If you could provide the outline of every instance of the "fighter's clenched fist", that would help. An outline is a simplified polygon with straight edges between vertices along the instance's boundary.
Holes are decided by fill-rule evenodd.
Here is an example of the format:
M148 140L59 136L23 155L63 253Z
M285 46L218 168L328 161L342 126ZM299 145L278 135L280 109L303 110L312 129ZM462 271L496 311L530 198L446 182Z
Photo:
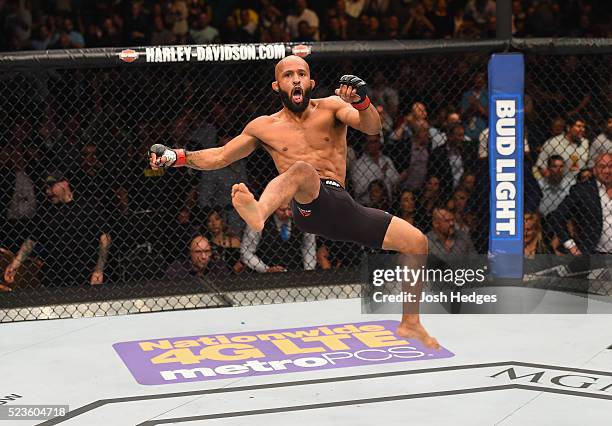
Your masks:
M153 170L163 167L177 167L184 166L186 161L185 149L172 149L161 144L153 144L150 149L150 164Z
M362 79L353 75L343 75L340 79L340 88L335 90L336 95L337 95L346 102L351 103L353 107L360 111L368 108L370 104L370 100L367 94L367 83Z

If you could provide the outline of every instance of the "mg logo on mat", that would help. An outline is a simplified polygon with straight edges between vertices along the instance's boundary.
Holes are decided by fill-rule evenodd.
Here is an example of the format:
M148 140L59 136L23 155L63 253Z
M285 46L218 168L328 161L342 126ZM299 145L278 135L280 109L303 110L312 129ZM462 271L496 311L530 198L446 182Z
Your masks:
M139 55L139 53L131 49L125 49L119 53L119 58L123 61L127 63L129 63L133 62L138 59Z
M437 351L423 346L418 340L401 338L394 333L399 323L395 321L373 321L275 330L154 339L117 343L113 347L139 384L156 385L264 375L275 375L287 373L413 361L421 361L454 357L453 353L443 348Z

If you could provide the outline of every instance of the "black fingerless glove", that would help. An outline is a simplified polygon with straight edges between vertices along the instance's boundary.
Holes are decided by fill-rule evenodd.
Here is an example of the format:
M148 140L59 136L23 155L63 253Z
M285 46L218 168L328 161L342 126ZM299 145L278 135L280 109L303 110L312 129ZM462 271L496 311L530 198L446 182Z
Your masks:
M167 162L163 164L159 164L160 167L178 167L185 166L186 162L186 154L184 149L173 149L169 148L164 145L160 144L154 144L149 148L150 154L155 154L158 160L163 156L167 158Z
M360 100L351 104L355 108L361 111L367 109L371 103L367 93L367 83L362 79L356 76L352 75L343 75L340 79L340 85L346 85L356 89L356 93L360 98Z

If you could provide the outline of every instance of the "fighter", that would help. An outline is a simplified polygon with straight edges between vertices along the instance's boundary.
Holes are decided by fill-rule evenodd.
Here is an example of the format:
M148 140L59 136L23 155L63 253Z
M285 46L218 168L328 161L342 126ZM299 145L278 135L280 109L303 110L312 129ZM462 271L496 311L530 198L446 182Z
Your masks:
M347 145L347 126L370 135L378 135L381 131L381 120L376 108L372 105L368 96L366 82L357 76L349 75L342 76L335 96L311 100L311 93L315 86L308 63L300 56L288 56L277 63L272 88L281 98L283 109L271 115L258 117L249 122L241 133L222 147L191 151L170 148L158 143L150 148L150 164L152 168L184 166L200 170L209 170L222 168L250 155L260 144L271 156L280 175L271 180L257 201L244 183L233 184L231 196L233 206L249 227L257 231L262 230L266 220L279 206L290 203L295 224L301 231L319 235L331 240L351 241L368 247L396 251L402 255L420 257L428 253L428 240L422 232L407 222L386 212L362 206L356 203L345 189ZM429 347L438 349L440 346L435 338L431 337L421 323L418 308L404 306L404 311L396 334L408 338L416 338ZM420 291L421 284L412 284L411 292Z

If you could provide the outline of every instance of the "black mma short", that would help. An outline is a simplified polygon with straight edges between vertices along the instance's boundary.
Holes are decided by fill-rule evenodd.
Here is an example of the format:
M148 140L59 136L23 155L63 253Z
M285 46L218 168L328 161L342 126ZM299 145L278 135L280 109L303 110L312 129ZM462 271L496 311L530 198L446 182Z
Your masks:
M309 204L301 204L292 199L291 205L294 222L301 231L321 236L331 240L354 242L371 248L382 249L383 240L392 218L392 214L379 210L359 205L339 183L330 179L321 179L319 196Z

